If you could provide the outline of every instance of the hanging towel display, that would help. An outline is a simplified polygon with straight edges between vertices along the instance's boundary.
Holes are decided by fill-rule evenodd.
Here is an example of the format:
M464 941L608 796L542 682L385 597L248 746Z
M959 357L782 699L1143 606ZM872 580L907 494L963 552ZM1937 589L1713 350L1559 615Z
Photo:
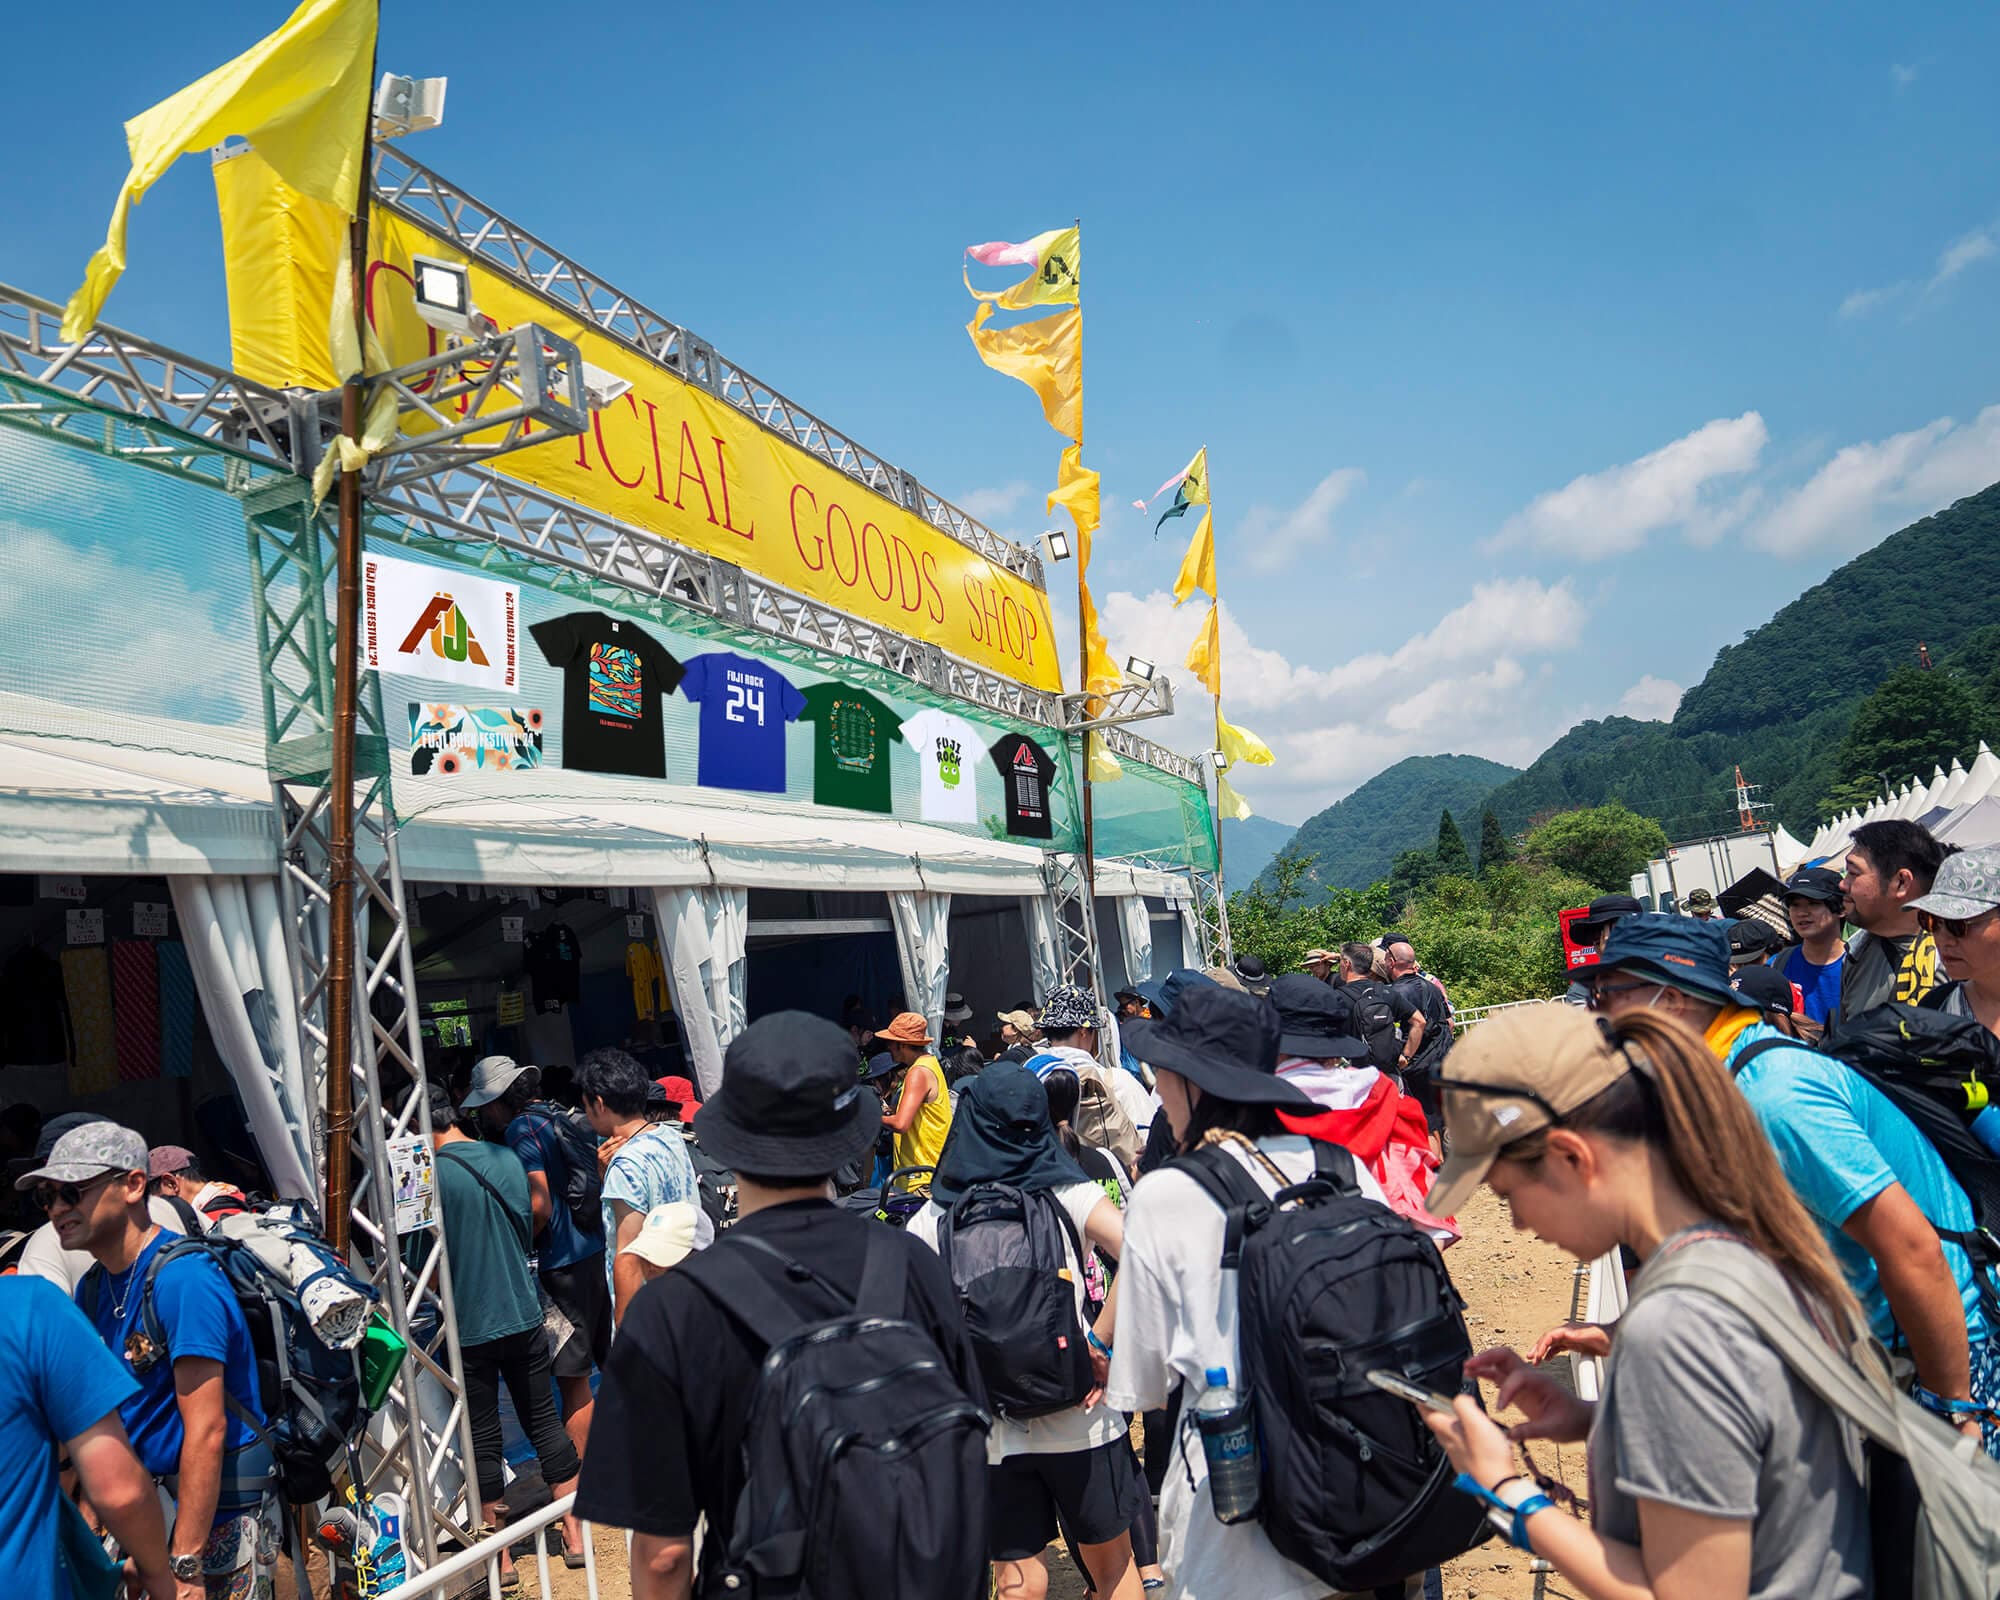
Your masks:
M160 1058L164 1077L185 1080L193 1075L194 1018L197 995L186 948L180 941L164 941L157 944Z
M64 991L70 1016L74 1045L69 1076L69 1093L77 1096L102 1093L116 1088L118 1077L112 1007L111 972L108 952L100 946L64 949L60 957Z
M114 1007L114 1040L119 1078L126 1081L146 1081L161 1077L159 988L156 947L150 940L114 941L111 954Z

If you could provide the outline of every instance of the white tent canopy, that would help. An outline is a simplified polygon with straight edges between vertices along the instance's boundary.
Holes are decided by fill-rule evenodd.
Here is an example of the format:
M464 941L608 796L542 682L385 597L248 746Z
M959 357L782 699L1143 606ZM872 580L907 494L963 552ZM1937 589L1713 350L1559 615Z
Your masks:
M1959 758L1955 757L1943 791L1938 802L1948 807L1955 807L1961 803L1961 797L1968 780L1968 775Z
M1957 798L1958 805L1967 805L1991 795L2000 783L2000 757L1996 757L1986 743L1982 740L1974 761L1968 771L1967 781Z

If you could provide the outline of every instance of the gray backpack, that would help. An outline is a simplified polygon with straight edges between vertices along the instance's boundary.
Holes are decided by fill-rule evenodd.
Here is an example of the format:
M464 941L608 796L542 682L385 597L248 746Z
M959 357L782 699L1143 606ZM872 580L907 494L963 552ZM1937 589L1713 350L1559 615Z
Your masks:
M1795 1304L1774 1300L1737 1241L1695 1240L1647 1266L1640 1295L1671 1286L1709 1294L1737 1310L1810 1390L1858 1429L1865 1443L1876 1596L1881 1600L1991 1600L2000 1593L2000 1464L1987 1457L1976 1440L1962 1436L1896 1389L1882 1348L1863 1331L1844 1361Z

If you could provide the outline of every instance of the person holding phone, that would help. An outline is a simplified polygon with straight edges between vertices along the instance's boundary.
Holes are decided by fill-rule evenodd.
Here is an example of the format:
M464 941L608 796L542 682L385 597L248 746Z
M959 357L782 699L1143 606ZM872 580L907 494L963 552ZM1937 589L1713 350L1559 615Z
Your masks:
M1588 1261L1627 1245L1643 1263L1611 1351L1603 1398L1586 1404L1508 1348L1481 1352L1466 1371L1498 1385L1497 1410L1517 1406L1527 1418L1506 1432L1466 1396L1446 1416L1424 1411L1428 1424L1479 1494L1511 1517L1512 1537L1552 1563L1586 1600L1774 1600L1781 1595L1846 1600L1873 1592L1867 1495L1852 1466L1846 1424L1802 1383L1741 1313L1693 1288L1646 1289L1646 1267L1690 1243L1744 1251L1777 1303L1798 1304L1839 1351L1849 1349L1862 1315L1819 1230L1785 1181L1754 1114L1699 1036L1667 1017L1639 1011L1610 1022L1567 1006L1543 1006L1497 1017L1474 1028L1452 1054L1440 1083L1451 1151L1426 1202L1432 1212L1453 1212L1483 1180L1509 1205L1513 1223ZM1559 1512L1522 1468L1509 1440L1589 1441L1590 1525Z

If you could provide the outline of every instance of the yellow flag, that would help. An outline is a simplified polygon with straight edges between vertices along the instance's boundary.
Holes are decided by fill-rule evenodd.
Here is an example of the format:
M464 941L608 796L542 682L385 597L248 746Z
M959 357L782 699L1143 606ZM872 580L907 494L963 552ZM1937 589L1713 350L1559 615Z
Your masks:
M967 269L964 273L967 288L974 297L1008 309L1025 309L1038 304L1079 304L1081 254L1080 227L1074 227L1049 231L1021 244L994 243L969 247L966 254L991 265L1033 263L1034 271L1004 291L986 292L972 287Z
M1019 379L1037 392L1050 425L1077 444L1082 433L1081 380L1081 311L1074 309L1003 329L987 329L985 325L992 313L992 303L982 302L967 330L982 360L990 367Z
M1204 510L1202 519L1185 554L1173 588L1173 596L1177 606L1197 591L1206 592L1212 599L1218 595L1211 511Z
M1087 770L1090 781L1097 783L1117 781L1124 775L1122 765L1108 750L1097 733L1092 732L1089 737Z
M1088 583L1083 582L1080 597L1085 632L1084 691L1094 695L1109 695L1123 685L1123 675L1113 660L1103 633Z
M1224 819L1245 820L1256 814L1251 807L1229 783L1225 777L1217 774L1217 817Z
M1275 756L1269 747L1255 733L1229 723L1222 715L1218 707L1216 716L1217 746L1230 766L1240 762L1268 767L1275 763Z
M1100 525L1099 475L1095 470L1083 468L1080 463L1080 445L1073 445L1062 451L1058 487L1047 496L1045 510L1052 515L1058 504L1067 510L1081 539L1087 539Z
M228 63L125 123L132 166L116 200L105 243L91 258L84 281L66 306L61 337L69 343L80 339L97 320L105 300L126 266L126 232L129 212L178 157L216 145L232 134L252 139L263 157L297 193L334 205L346 215L355 212L366 160L370 82L377 25L377 0L303 0L283 26Z
M1208 504L1210 497L1205 445L1191 460L1182 477L1177 494L1177 500L1184 504Z
M1205 624L1192 643L1184 664L1213 695L1219 695L1221 656L1219 633L1219 605L1212 604Z

